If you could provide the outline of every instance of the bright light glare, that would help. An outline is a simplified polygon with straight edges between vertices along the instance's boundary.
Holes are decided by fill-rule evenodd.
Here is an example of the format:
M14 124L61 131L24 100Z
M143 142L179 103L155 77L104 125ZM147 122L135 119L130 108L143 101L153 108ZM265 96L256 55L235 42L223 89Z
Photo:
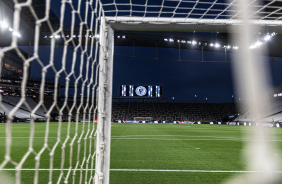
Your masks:
M9 27L9 31L12 32L13 30L13 28Z
M7 22L5 21L1 21L0 24L1 22L1 26L3 29L7 29L9 26Z
M220 47L220 46L217 42L215 45L216 48Z
M18 37L21 37L21 34L18 32L15 31L12 33Z
M211 45L209 46L214 47L214 44L212 43L209 44Z
M262 42L258 41L255 43L256 48L257 47L258 47L262 45Z
M257 48L255 47L257 46L253 45L249 47L251 48L249 49L252 49Z
M171 38L170 37L169 42L173 42L175 41Z
M266 35L264 38L265 41L269 41L271 38L271 36L270 35Z
M196 41L192 41L192 45L194 45L198 43Z

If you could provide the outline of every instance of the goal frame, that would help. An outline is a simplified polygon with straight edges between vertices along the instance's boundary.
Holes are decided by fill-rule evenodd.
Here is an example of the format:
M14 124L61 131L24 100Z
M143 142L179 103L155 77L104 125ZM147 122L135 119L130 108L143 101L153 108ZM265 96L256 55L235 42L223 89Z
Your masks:
M184 31L193 31L197 30L208 31L217 31L230 32L231 26L244 27L242 20L237 19L235 20L223 20L205 19L201 20L197 19L165 18L124 17L113 17L101 16L100 33L100 51L99 60L100 64L99 73L98 114L97 137L96 154L95 179L96 183L107 184L109 183L110 158L111 130L111 114L112 92L113 64L114 42L114 30L135 31L173 31L177 32ZM278 20L277 21L267 20L251 20L250 22L256 27L265 28L269 31L282 32L282 21Z

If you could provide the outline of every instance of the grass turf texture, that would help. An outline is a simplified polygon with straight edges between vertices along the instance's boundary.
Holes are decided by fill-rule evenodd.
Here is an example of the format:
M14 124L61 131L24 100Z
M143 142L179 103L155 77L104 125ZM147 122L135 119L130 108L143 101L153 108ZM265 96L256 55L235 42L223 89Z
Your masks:
M215 170L226 171L241 171L245 170L242 152L244 142L242 138L247 129L256 127L231 126L221 125L190 125L156 124L112 124L111 161L111 171L110 179L111 183L184 183L203 184L207 183L211 184L222 183L232 176L237 175L236 173L184 172L147 171L145 169L160 170L204 170L211 171ZM30 124L12 124L12 149L11 156L14 161L19 162L28 149ZM71 163L74 168L79 154L79 161L82 161L84 148L88 154L89 139L85 149L83 140L79 148L76 140L73 149L73 162L69 163L69 140L65 152L65 159L64 168L68 169ZM33 147L36 153L43 147L46 123L36 123L35 126L34 145ZM58 123L50 123L50 130L48 142L50 148L53 147L57 139ZM0 124L0 163L3 160L5 152L5 124ZM49 150L45 150L40 159L40 169L49 169ZM62 144L59 144L55 151L54 160L54 168L60 168L62 151L61 150ZM22 183L33 183L34 171L22 171ZM35 168L35 162L34 161L35 157L32 153L26 160L22 168ZM39 171L39 183L47 183L49 178L49 171ZM67 123L62 123L61 138L62 136L62 142L66 139ZM277 135L277 139L282 139L282 129L272 129ZM53 172L53 181L55 184L61 172L57 170ZM145 171L118 171L114 169L144 169ZM71 123L71 137L74 137L75 123ZM79 171L76 171L75 181L79 184L80 176ZM78 129L79 135L83 128L83 123L78 123ZM10 163L4 168L15 168ZM15 171L4 171L13 176ZM71 184L73 178L72 172L69 181ZM85 123L84 131L87 130L88 123ZM82 181L84 181L85 173L83 172ZM63 171L65 177L68 171ZM81 150L81 152L77 155L77 150Z

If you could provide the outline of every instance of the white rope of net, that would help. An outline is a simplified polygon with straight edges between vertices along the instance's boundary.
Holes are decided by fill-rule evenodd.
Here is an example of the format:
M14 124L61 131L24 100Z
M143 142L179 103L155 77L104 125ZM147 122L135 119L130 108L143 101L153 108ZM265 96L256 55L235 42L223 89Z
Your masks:
M82 181L87 183L94 182L94 173L95 149L93 140L95 131L93 120L97 119L97 102L95 98L98 84L98 74L99 65L97 57L99 46L96 36L99 30L99 26L102 10L99 1L88 0L84 1L79 0L76 5L73 2L65 0L61 1L60 8L60 24L58 28L54 28L49 17L51 0L45 0L45 14L43 18L39 18L36 13L32 0L22 3L15 1L14 5L13 26L14 32L20 31L21 15L22 9L29 9L35 21L33 51L33 55L29 58L22 57L23 63L23 75L21 83L21 96L19 102L11 110L6 107L1 98L0 107L7 113L6 132L5 157L0 163L0 170L12 163L16 171L15 183L21 183L23 165L27 163L29 157L34 157L35 161L34 183L39 183L41 174L39 172L42 156L48 153L49 157L49 183L73 182ZM26 153L18 160L13 157L12 150L15 150L12 139L13 127L12 123L15 116L23 105L27 107L31 118L30 122L29 141ZM42 72L39 92L40 96L38 104L32 109L26 101L26 94L29 66L35 62L39 63ZM35 141L36 113L39 108L44 108L46 113L46 126L44 136L44 142L39 150L35 150ZM47 64L43 62L39 51L40 47L39 41L42 36L41 31L41 27L43 23L47 23L51 35L50 40L50 58ZM47 73L52 70L54 74L54 92L53 101L48 109L44 100L44 93ZM58 118L57 140L54 144L50 144L49 139L50 134L55 132L50 132L51 113L55 111L59 112L59 116L68 115L67 123L63 123L62 118ZM18 44L20 38L13 33L11 45L0 51L0 62L2 62L6 53L13 50L21 54ZM63 52L60 58L55 56L56 40L56 35L62 35L63 43ZM59 104L58 88L61 78L65 78L65 99L63 103ZM64 20L67 13L72 15L71 21L70 36L67 37L64 28ZM79 22L79 35L85 33L85 37L80 36L75 43L74 30L76 21ZM74 85L74 91L72 104L68 100L70 97L70 85ZM59 176L54 176L53 169L58 166L61 170ZM68 51L73 48L71 64L67 57ZM61 62L61 68L56 69L54 62ZM54 156L60 157L60 164L56 163ZM82 3L85 3L83 11L86 15L81 14ZM66 65L71 66L71 70L67 72ZM70 7L70 12L66 12L66 6ZM79 64L79 72L74 68ZM65 160L68 153L69 161ZM72 122L72 117L75 117L75 122ZM78 123L81 119L82 123ZM67 172L64 168L68 168ZM79 175L76 173L80 171Z
M128 1L128 3L119 3L115 0L111 3L104 3L103 7L105 10L105 16L113 20L120 22L132 22L130 21L140 22L153 23L152 20L157 23L158 22L172 22L170 23L180 22L189 23L191 19L192 21L201 24L207 22L210 24L215 23L222 22L228 24L232 24L238 22L240 11L237 7L239 6L238 0L228 1L223 2L216 0L212 1L198 0L191 1L181 0L165 0L156 2L148 1L143 1L139 3L132 3L132 1ZM255 0L248 2L248 6L252 11L251 15L254 17L254 21L258 24L281 24L281 22L276 22L281 19L282 14L280 10L281 10L281 6L277 0L268 1L263 5L258 5ZM123 19L123 17L127 17L129 19ZM139 19L139 17L143 17L143 19ZM176 19L180 19L180 21L174 20Z

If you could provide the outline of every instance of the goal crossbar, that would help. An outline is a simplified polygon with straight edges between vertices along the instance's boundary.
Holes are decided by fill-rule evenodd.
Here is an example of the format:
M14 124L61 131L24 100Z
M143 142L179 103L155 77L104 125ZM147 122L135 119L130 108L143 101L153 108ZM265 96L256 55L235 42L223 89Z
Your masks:
M241 26L242 22L238 19L198 19L188 18L190 19L182 18L169 18L147 17L111 17L107 16L105 19L111 26L115 30L140 31L186 31L184 32L191 31L198 31L207 32L216 31L229 32L233 29L230 29L231 26ZM282 32L282 20L253 20L249 22L256 26L258 26L262 28L266 27L268 31L278 32Z

